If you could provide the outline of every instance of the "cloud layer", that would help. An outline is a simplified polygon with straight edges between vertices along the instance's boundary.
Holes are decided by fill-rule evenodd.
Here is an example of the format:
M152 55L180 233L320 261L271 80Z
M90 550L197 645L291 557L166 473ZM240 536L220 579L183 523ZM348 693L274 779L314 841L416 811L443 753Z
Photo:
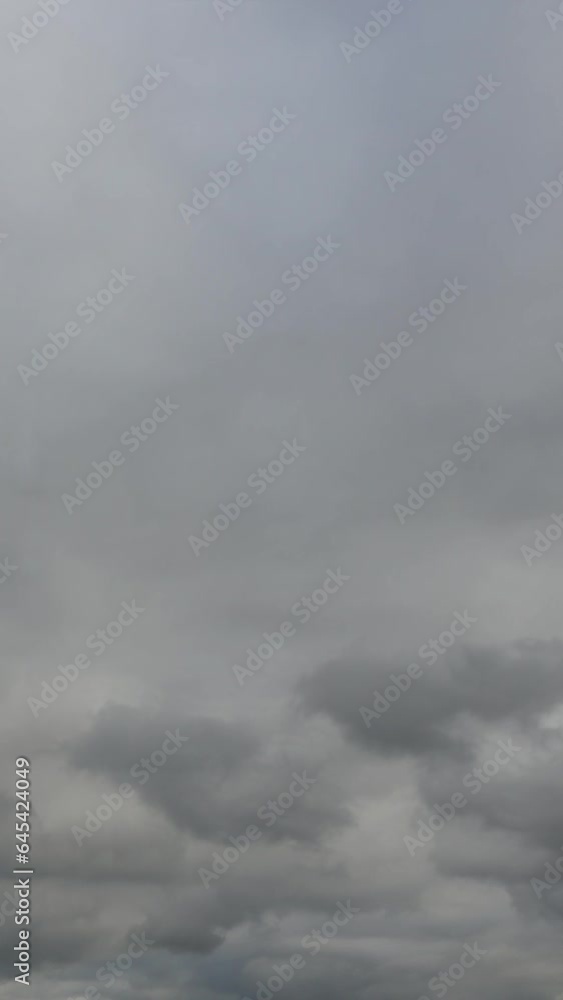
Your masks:
M270 1000L417 1000L454 991L457 1000L555 1000L563 991L561 948L563 645L559 594L563 557L563 356L559 251L563 161L561 79L562 22L530 0L393 2L370 9L359 0L215 1L5 0L0 18L5 121L0 249L3 283L1 616L4 639L2 702L0 1000L21 995L13 970L14 764L22 754L32 760L33 968L29 1000L118 1000L125 986L135 1000ZM509 414L493 432L490 412ZM144 609L125 622L123 606Z

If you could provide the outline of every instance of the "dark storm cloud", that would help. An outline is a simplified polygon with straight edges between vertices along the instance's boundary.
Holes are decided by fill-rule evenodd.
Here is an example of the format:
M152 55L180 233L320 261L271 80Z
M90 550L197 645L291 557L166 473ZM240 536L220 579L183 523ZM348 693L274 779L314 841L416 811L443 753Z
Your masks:
M465 716L477 723L493 724L513 719L525 729L536 725L540 715L563 701L562 644L556 640L550 643L522 641L506 649L491 649L468 646L461 650L441 651L442 660L434 653L434 665L428 656L433 654L426 645L426 660L413 659L420 669L414 679L406 675L407 662L384 663L354 657L325 665L299 683L299 697L306 713L323 712L339 724L350 739L375 753L400 754L449 753L466 755L472 752L471 734L460 725ZM385 689L392 686L391 698L396 699L398 689L391 675L403 678L402 683L408 686L396 701L386 701ZM379 719L366 714L366 722L359 711L362 706L370 712L378 711ZM374 706L374 692L383 699Z
M178 826L200 837L220 838L243 830L258 819L267 821L273 839L288 838L306 842L316 840L326 832L351 821L348 809L336 798L346 794L331 777L323 786L323 776L313 755L308 755L312 765L287 748L280 755L272 751L264 734L245 726L219 720L184 717L181 726L173 726L165 716L142 718L132 708L110 705L100 713L89 732L71 742L65 751L71 767L111 777L116 784L128 780L149 805L158 809ZM151 754L165 743L170 744L170 732L188 740L160 768L150 764ZM302 785L295 784L295 775L303 777ZM290 786L295 786L296 796L287 793ZM275 810L268 809L269 800L274 800ZM286 795L281 804L276 805L278 797Z

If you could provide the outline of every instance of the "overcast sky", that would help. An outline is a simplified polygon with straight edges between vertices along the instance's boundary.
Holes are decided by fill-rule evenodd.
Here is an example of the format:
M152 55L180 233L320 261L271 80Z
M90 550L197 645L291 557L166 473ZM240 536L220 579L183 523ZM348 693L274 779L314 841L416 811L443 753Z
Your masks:
M563 294L561 290L563 131L563 16L539 0L311 0L71 0L3 1L0 17L4 122L0 179L2 506L0 609L4 636L0 805L2 875L0 1000L272 1000L417 1000L450 994L459 1000L556 1000L563 992L563 624ZM32 985L13 983L14 760L23 754L32 762L33 838Z

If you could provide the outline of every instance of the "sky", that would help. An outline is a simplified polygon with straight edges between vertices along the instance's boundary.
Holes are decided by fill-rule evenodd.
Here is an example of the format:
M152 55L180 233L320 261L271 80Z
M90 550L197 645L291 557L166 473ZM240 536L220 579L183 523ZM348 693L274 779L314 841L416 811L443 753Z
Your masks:
M556 1000L563 995L563 634L559 590L563 568L563 301L558 260L563 207L563 14L544 0L299 0L4 0L0 17L4 139L0 170L0 280L2 288L0 617L3 635L0 791L0 1000L273 1000L431 1000ZM31 769L31 838L16 813L16 765L24 757ZM31 925L15 913L14 869L31 870ZM14 946L30 927L31 984L15 981Z

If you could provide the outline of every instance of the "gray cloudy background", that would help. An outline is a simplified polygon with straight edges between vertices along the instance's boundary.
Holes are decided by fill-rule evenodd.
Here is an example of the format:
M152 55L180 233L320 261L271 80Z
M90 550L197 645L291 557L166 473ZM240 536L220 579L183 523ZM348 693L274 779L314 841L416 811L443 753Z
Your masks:
M537 896L530 883L561 855L563 842L563 630L561 614L562 540L528 566L520 550L563 509L563 400L561 256L563 197L519 234L510 218L563 169L563 23L551 30L544 0L409 0L382 33L348 62L341 48L371 16L368 0L245 0L222 19L209 0L72 0L16 54L7 37L39 9L36 0L4 0L0 17L4 119L1 192L3 534L0 556L19 568L0 587L3 642L1 816L4 888L9 891L14 860L14 759L27 754L33 767L33 975L31 988L13 983L13 920L0 926L1 1000L79 998L93 985L103 1000L256 1000L257 984L298 951L307 963L282 990L284 1000L411 1000L440 994L427 985L475 942L487 953L451 990L457 1000L553 1000L563 992L563 894L558 884ZM177 727L190 739L99 831L78 846L70 831ZM107 114L112 100L141 82L148 64L170 75L77 169L58 182L51 165ZM426 845L411 856L403 840L508 738L523 749ZM167 395L179 408L83 505L68 513L61 498ZM184 222L178 208L235 156L239 143L285 107L297 117L197 218ZM112 268L135 275L135 282L25 386L17 369L74 317L77 304L106 286ZM225 874L205 888L198 873L305 769L317 782ZM222 338L325 236L341 247L231 355ZM489 74L503 85L393 194L383 177ZM197 558L188 541L295 437L307 450ZM34 714L29 703L131 599L146 611L55 702ZM403 525L393 509L500 405L511 418ZM425 672L369 730L359 713L396 673L419 661ZM286 619L297 633L241 687L231 669ZM358 396L349 379L405 328L415 342ZM143 930L155 943L114 986L103 987L94 975ZM467 289L424 334L409 328L407 318L457 278ZM321 585L329 568L350 578L306 624L295 621L290 608ZM448 627L456 610L478 620L432 667L416 651ZM348 900L361 911L314 957L300 942Z

